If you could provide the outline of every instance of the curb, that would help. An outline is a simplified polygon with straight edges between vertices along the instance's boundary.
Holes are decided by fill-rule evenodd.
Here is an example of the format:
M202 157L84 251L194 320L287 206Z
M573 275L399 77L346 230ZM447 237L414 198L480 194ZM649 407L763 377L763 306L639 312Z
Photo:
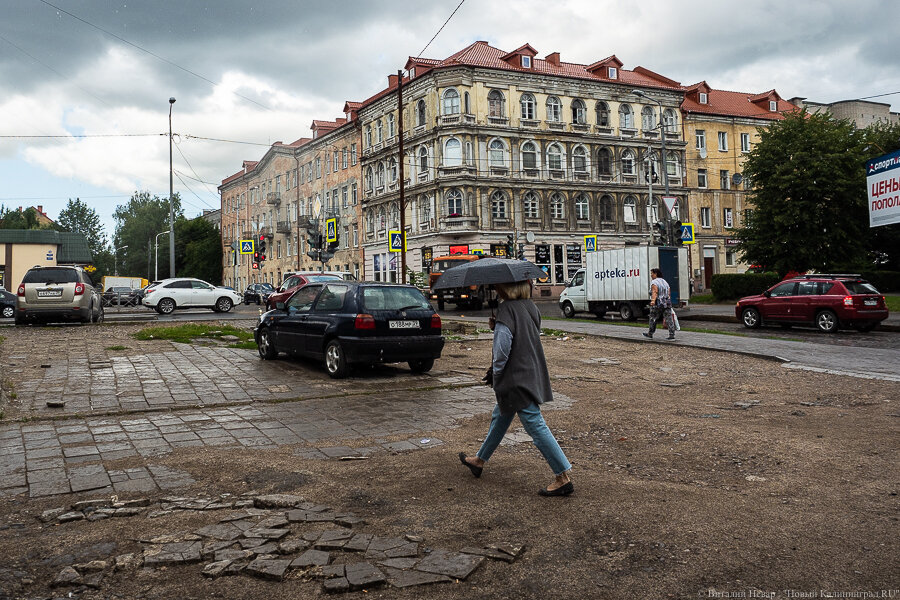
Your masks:
M716 322L737 324L740 321L735 317L727 315L705 314L694 314L679 312L678 315L679 320L690 321L699 321ZM894 324L883 322L876 327L874 331L893 332L900 332L900 324Z

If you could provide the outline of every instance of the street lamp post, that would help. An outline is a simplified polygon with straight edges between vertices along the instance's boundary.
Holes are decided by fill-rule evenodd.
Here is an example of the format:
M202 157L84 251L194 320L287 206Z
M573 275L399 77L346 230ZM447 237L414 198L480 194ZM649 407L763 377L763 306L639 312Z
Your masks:
M128 245L126 245L121 247L115 248L114 257L114 272L116 276L118 276L117 261L117 257L119 249L120 250L125 251L128 247Z
M170 278L175 278L175 251L174 228L173 180L172 139L172 108L176 100L174 97L170 97L169 102L170 106L169 115L170 177L169 214L169 223L170 227L169 232L170 236L169 243L170 265Z
M170 233L169 231L165 231L160 233L156 234L155 243L155 263L154 280L157 281L159 280L158 271L158 238L163 235L166 235Z
M664 181L665 195L669 197L669 183L667 163L666 144L666 133L664 124L663 107L662 103L657 99L648 96L640 90L634 89L631 93L637 96L657 103L659 107L659 120L660 128L661 150L662 153L660 165L664 174ZM671 216L666 208L665 213L667 244L673 245L673 237ZM651 208L653 200L652 196L649 200Z

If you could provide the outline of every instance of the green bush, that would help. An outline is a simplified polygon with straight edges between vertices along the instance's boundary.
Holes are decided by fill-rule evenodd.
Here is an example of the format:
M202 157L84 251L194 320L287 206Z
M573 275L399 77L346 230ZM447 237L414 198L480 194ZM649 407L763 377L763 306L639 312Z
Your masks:
M712 276L711 289L713 295L717 301L732 300L751 295L759 294L774 285L781 279L776 273L769 272L764 273L722 274L716 274Z
M862 277L872 284L880 293L891 293L900 291L900 272L894 271L861 271Z

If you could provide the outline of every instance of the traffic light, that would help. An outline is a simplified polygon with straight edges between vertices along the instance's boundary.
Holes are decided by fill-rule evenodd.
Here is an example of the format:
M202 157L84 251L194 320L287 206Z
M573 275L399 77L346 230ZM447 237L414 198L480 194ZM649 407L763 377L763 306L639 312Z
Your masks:
M515 254L514 243L514 239L512 234L507 234L507 240L505 248L505 254L507 258L512 258Z
M667 242L667 232L666 223L660 220L654 223L653 228L653 233L659 236L661 245L665 245Z
M338 247L340 238L338 232L335 232L335 240L328 243L327 250L333 254Z
M517 259L521 260L525 260L525 244L521 243L518 246L518 248Z
M254 255L255 259L260 263L264 262L266 259L266 235L261 233L258 237L257 249Z
M674 245L678 246L683 245L682 232L682 221L676 221L673 225L673 238Z

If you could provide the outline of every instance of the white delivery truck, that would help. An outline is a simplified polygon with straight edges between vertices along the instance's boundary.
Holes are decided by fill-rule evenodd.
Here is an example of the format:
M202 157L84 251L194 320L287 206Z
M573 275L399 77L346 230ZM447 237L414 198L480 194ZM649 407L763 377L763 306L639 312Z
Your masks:
M686 305L689 295L689 270L687 258L687 249L683 247L634 246L620 249L586 252L585 268L577 271L560 296L559 305L564 315L570 319L578 312L591 312L601 318L608 312L617 312L625 320L633 320L649 313L650 268L661 268L664 279L671 285L673 306Z

